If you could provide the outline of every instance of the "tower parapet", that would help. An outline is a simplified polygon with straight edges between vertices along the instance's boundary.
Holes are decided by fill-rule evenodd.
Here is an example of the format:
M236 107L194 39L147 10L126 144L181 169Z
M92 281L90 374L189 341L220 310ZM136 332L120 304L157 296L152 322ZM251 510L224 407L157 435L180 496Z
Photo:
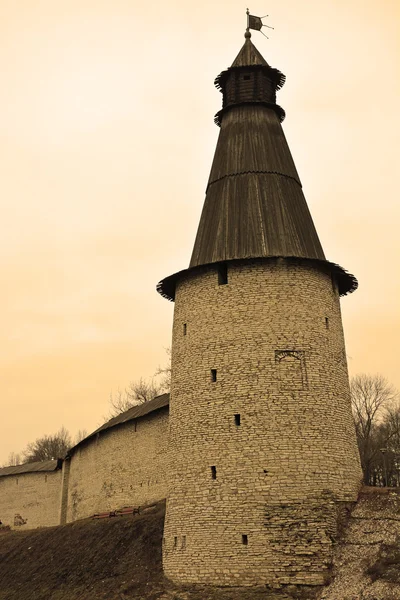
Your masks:
M275 103L275 91L283 84L284 76L267 64L247 36L244 46L230 69L217 78L225 99L218 118L221 128L189 269L166 278L157 286L161 294L175 301L172 348L172 377L170 407L169 484L163 550L165 574L176 581L225 585L321 584L325 581L340 506L356 500L361 478L361 473L351 409L349 387L339 296L355 289L357 280L324 256L281 125L283 112Z

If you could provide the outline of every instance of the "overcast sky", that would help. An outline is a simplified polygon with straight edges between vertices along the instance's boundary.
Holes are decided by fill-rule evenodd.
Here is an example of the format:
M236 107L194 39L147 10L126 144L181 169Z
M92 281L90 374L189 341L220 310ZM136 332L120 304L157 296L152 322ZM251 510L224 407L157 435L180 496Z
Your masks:
M1 201L0 271L1 389L0 463L38 437L65 426L74 434L80 429L94 430L108 413L109 393L142 376L148 377L166 361L165 348L170 345L173 305L157 294L154 287L161 278L188 266L218 133L212 117L221 108L221 94L213 87L214 76L231 64L244 42L246 6L237 0L146 2L131 0L2 0L0 7L0 171ZM287 82L278 97L288 116L283 125L326 256L359 277L359 291L341 300L350 373L381 373L399 388L400 290L399 192L400 6L397 0L273 0L257 2L249 7L254 15L269 13L269 41L255 31L252 40L270 64L286 74Z

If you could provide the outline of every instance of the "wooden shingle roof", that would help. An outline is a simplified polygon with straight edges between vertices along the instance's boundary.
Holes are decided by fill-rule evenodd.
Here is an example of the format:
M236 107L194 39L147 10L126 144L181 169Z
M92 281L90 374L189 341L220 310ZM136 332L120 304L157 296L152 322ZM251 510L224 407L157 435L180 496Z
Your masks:
M251 41L250 37L246 37L245 42L237 56L233 62L230 68L253 66L265 66L269 67L269 65L261 54Z
M291 256L316 259L326 259L306 203L299 178L281 126L275 112L263 106L244 105L236 107L224 117L212 167L204 205L190 263L190 267L229 260L278 256Z

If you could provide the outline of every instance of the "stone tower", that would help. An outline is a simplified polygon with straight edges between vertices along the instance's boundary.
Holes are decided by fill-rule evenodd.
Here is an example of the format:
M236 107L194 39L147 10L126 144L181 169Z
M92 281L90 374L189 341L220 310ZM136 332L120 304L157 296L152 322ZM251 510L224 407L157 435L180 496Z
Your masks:
M231 67L219 75L215 82L223 96L223 107L214 120L221 127L190 267L159 282L157 291L175 302L172 349L172 380L170 410L170 488L167 504L163 550L165 575L177 581L223 585L247 585L322 584L326 579L338 522L347 503L355 502L362 477L350 404L349 385L339 297L356 289L356 279L337 265L326 260L302 191L302 187L281 126L285 111L276 104L276 92L286 81L280 70L271 68L252 43L247 30L245 43Z

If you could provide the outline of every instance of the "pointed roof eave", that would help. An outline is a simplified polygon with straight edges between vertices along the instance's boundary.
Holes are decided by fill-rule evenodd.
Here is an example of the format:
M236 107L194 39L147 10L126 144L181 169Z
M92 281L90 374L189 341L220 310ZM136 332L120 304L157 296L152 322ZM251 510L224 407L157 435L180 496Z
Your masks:
M264 66L268 67L270 66L250 40L250 38L246 38L245 42L239 53L234 61L231 66L231 68L243 67L250 66Z

